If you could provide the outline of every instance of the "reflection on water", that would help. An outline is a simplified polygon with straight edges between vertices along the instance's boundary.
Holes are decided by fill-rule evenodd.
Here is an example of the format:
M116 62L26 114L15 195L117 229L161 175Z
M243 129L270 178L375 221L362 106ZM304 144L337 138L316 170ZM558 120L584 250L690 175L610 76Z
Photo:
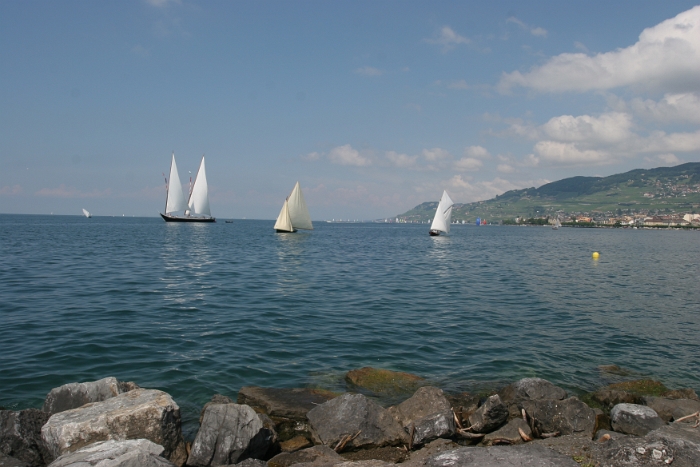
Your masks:
M304 258L307 252L305 247L313 234L304 232L298 232L294 233L276 233L276 250L278 261L276 265L276 272L278 291L282 296L292 296L309 286L302 278L306 275L305 267L308 263L308 258Z

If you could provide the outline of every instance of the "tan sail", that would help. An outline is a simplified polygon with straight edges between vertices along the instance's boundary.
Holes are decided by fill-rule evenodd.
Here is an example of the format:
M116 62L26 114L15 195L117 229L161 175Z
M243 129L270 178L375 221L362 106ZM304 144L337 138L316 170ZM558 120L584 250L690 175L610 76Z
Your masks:
M278 231L283 231L290 232L294 231L289 213L288 204L288 200L285 200L281 211L273 228Z

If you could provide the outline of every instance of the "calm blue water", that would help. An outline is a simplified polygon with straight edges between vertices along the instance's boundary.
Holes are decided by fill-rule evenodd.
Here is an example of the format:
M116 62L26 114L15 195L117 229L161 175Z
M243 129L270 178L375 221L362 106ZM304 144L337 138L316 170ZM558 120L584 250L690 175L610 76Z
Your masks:
M528 376L540 376L573 391L591 390L610 381L596 367L613 363L641 375L661 379L667 386L700 388L700 232L456 226L449 237L428 237L428 225L345 224L316 223L313 233L274 234L272 221L238 220L231 224L167 224L157 218L100 218L0 215L0 405L10 408L40 407L48 390L61 384L112 376L169 392L181 406L189 427L203 404L216 392L234 397L242 385L288 387L315 386L342 390L342 377L349 369L372 366L416 373L449 390L471 390L498 385ZM593 250L602 253L598 261L591 260Z

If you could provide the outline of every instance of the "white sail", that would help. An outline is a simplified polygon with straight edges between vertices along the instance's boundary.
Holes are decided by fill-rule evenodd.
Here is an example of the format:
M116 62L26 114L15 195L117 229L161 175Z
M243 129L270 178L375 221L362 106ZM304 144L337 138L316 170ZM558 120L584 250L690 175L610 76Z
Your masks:
M293 228L288 208L288 200L285 200L281 211L274 226L275 230L292 232Z
M82 211L84 215L86 218L90 218L92 217L90 212L83 208Z
M195 214L208 216L211 217L210 207L208 195L208 186L206 177L204 156L203 156L197 173L188 204L190 211Z
M299 183L297 182L292 191L288 199L288 210L292 225L294 229L298 229L313 230L313 227L309 212L304 199Z
M171 166L168 184L165 213L180 211L183 211L187 209L187 205L183 193L182 188L173 152Z
M435 230L449 233L453 203L446 191L443 191L443 194L437 208L436 213L431 226L431 230Z

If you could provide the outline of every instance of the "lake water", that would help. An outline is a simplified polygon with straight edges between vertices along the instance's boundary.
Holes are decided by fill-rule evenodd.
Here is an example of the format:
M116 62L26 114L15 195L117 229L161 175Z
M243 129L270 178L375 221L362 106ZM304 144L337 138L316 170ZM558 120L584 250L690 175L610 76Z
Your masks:
M598 388L613 377L600 372L599 365L616 364L632 372L634 377L654 377L672 388L690 387L700 391L700 232L617 229L552 229L544 227L454 226L449 237L428 237L428 225L315 223L315 231L275 235L272 221L237 220L230 224L169 224L155 218L131 218L0 215L0 406L15 409L40 406L49 390L62 384L112 376L169 392L183 409L186 430L192 431L201 407L215 392L235 398L240 387L247 385L282 387L314 386L343 391L343 375L351 369L369 366L415 373L450 391L490 389L526 376L541 376L575 393ZM599 261L590 258L593 251L601 252Z

